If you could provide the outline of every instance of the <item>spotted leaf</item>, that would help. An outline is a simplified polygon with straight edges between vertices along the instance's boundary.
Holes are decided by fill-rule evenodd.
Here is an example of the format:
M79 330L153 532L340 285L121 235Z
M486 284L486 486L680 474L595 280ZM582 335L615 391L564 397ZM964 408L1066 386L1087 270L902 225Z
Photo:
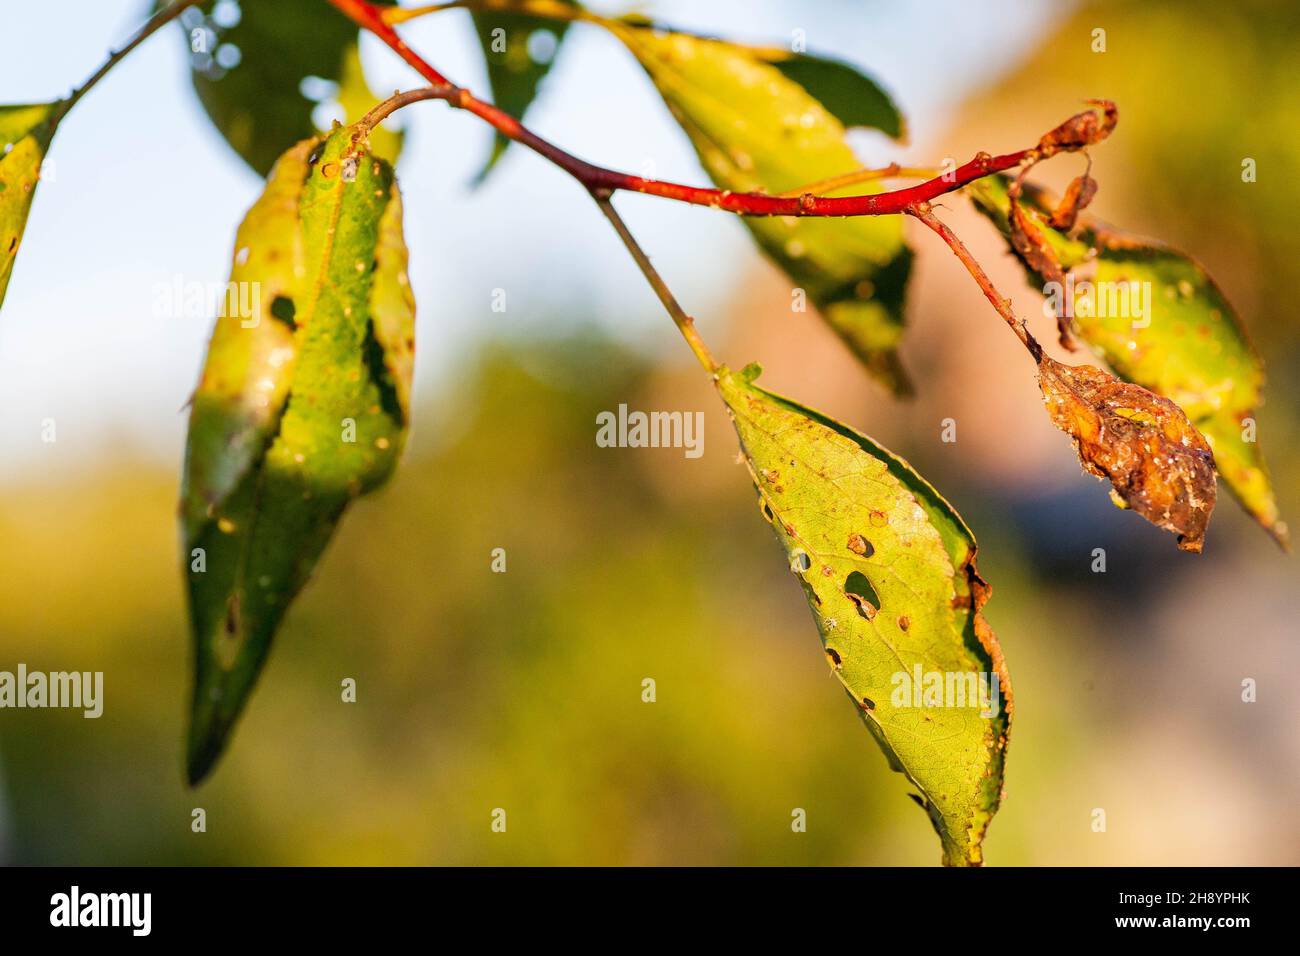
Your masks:
M950 505L903 460L846 426L754 385L756 366L737 374L723 368L716 383L731 413L764 516L772 526L807 597L828 662L893 767L909 779L940 838L944 862L955 866L980 864L984 834L999 805L1012 704L1008 673L997 640L981 613L991 590L977 572L974 536Z
M407 279L399 194L389 164L372 153L367 138L352 127L340 127L327 137L299 143L278 160L264 193L247 215L237 237L229 302L252 303L253 309L228 309L218 320L192 407L182 502L184 552L195 655L195 678L187 762L190 781L201 780L219 757L257 679L287 608L305 583L350 501L382 484L390 476L405 440L413 348L414 307Z
M0 106L0 305L2 305L25 228L41 172L41 167L55 130L58 103Z

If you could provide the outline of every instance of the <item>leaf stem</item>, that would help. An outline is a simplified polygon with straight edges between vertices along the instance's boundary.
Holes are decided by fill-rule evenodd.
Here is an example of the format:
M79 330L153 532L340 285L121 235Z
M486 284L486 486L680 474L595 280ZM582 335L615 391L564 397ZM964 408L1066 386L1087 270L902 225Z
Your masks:
M995 309L1004 319L1037 363L1043 355L1041 346L1028 330L1024 321L1015 316L1010 300L1000 294L987 274L967 248L951 229L934 215L929 203L920 203L904 210L906 214L916 218L942 238L966 268Z
M696 329L693 319L680 305L612 204L610 192L603 190L593 190L592 195L601 211L611 223L644 276L677 326L697 359L708 373L716 376L719 366Z
M611 191L597 187L589 191L602 212L610 222L700 363L711 375L716 373L719 366L694 326L694 320L680 305L611 202ZM469 95L464 89L445 84L395 93L366 113L355 125L363 136L395 111L416 102L434 99L443 100L454 106L464 108L464 101Z
M100 67L65 99L51 117L51 126L56 125L84 95L88 92L115 66L145 40L187 9L201 0L174 0L171 4L154 13L117 51L110 51L108 58Z
M412 103L432 99L442 99L454 105L453 101L460 91L450 85L444 84L401 92L395 92L392 96L376 105L358 120L354 125L361 128L363 133L367 133L394 112Z

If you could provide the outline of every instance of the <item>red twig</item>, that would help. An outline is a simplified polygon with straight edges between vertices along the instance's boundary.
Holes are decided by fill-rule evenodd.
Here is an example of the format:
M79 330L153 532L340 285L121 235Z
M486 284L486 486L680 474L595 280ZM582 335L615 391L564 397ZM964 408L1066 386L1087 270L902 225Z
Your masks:
M905 213L914 217L942 238L966 268L994 308L1007 323L1037 363L1041 359L1042 350L1040 345L1028 330L1023 320L1014 315L1010 301L1000 294L987 274L967 248L949 227L934 215L928 203L923 203L904 209Z
M1018 166L1035 152L1032 148L993 157L984 152L956 170L911 187L870 195L838 197L824 197L807 193L797 196L775 196L762 193L741 193L645 178L591 164L578 158L527 129L518 120L454 84L407 45L383 18L381 9L367 0L329 0L337 9L385 43L432 85L451 88L452 95L444 97L450 104L479 116L508 138L528 147L575 177L588 191L631 191L719 209L743 215L836 217L898 214L919 203L927 202L983 177Z

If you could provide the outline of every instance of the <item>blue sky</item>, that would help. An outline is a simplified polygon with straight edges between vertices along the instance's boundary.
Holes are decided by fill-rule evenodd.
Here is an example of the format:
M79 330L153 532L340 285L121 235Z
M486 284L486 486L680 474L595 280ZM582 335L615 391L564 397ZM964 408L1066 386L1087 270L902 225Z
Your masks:
M200 367L212 316L159 316L154 306L159 285L225 282L235 229L261 182L226 146L204 115L190 85L183 38L174 26L137 49L82 101L59 129L0 318L0 475L49 476L127 450L179 466L184 440L184 405ZM488 131L471 118L432 103L407 110L412 128L398 171L407 198L407 233L418 312L417 398L456 384L458 361L481 335L592 321L667 355L690 361L673 336L660 334L664 321L603 219L574 183L533 155L516 148L480 191L465 188L488 147ZM1046 2L747 2L654 2L646 8L674 25L756 41L785 42L795 28L805 30L810 50L834 54L866 68L892 92L910 121L912 142L902 150L868 134L859 141L865 162L933 161L945 127L966 96L993 81L1065 6ZM692 152L642 73L617 43L594 28L574 28L528 123L582 158L637 172L652 162L659 177L704 183ZM62 95L87 76L141 19L144 0L54 0L9 6L0 38L0 102L43 101ZM755 267L757 256L740 226L728 216L645 197L622 197L620 208L681 299L705 324L724 305L726 286ZM453 79L486 94L483 67L465 13L427 17L403 29L408 40ZM363 60L377 90L420 85L417 77L377 42L364 43ZM508 290L506 314L490 309L492 288ZM41 441L44 420L56 421L58 441Z

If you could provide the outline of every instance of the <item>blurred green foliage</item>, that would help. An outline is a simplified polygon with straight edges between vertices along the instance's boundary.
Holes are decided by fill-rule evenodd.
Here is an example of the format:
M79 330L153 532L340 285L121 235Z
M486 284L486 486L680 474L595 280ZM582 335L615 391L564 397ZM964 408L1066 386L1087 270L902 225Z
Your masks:
M683 399L663 399L661 376L623 353L589 340L493 346L444 396L426 396L414 415L415 445L390 487L356 506L294 610L230 752L210 784L192 793L182 785L182 733L189 671L175 524L176 470L131 460L4 485L0 509L0 667L105 670L105 715L96 722L67 711L0 712L0 860L27 863L567 863L937 863L931 828L845 702L817 645L816 631L740 466L700 480L731 454L733 438L707 385ZM981 541L980 567L995 589L986 612L1005 649L1017 692L1004 804L986 842L989 864L1294 862L1295 824L1276 811L1297 798L1284 766L1295 742L1293 693L1273 675L1293 629L1294 570L1230 507L1215 517L1216 548L1194 564L1107 535L1137 526L1131 515L1092 517L1093 486L1050 508L1018 498L1007 512L961 461L919 435L899 448L953 500ZM1122 106L1119 131L1098 153L1100 208L1122 193L1127 224L1200 255L1237 304L1269 363L1271 402L1260 418L1286 515L1300 514L1296 481L1296 236L1292 228L1300 98L1300 10L1272 2L1093 4L1064 21L1035 59L990 95L976 94L971 122L993 132L1011 97L1049 112L1047 129L1070 97L1111 96ZM708 409L706 457L692 463L673 451L596 449L595 413L652 396L663 406ZM1112 573L1092 576L1080 559L1099 537L1133 546L1111 551ZM1240 674L1254 674L1268 690L1252 708L1235 707ZM1089 53L1089 30L1108 29L1108 54ZM1259 183L1240 183L1240 160L1259 159ZM190 833L191 808L206 808L208 833ZM507 548L508 573L489 571L493 547ZM342 678L357 678L358 703L340 702ZM808 832L791 833L792 808L808 810ZM494 807L508 810L506 834L489 830ZM657 703L641 703L643 678L657 680ZM1090 829L1094 808L1108 810L1108 833ZM871 409L850 423L872 430Z

